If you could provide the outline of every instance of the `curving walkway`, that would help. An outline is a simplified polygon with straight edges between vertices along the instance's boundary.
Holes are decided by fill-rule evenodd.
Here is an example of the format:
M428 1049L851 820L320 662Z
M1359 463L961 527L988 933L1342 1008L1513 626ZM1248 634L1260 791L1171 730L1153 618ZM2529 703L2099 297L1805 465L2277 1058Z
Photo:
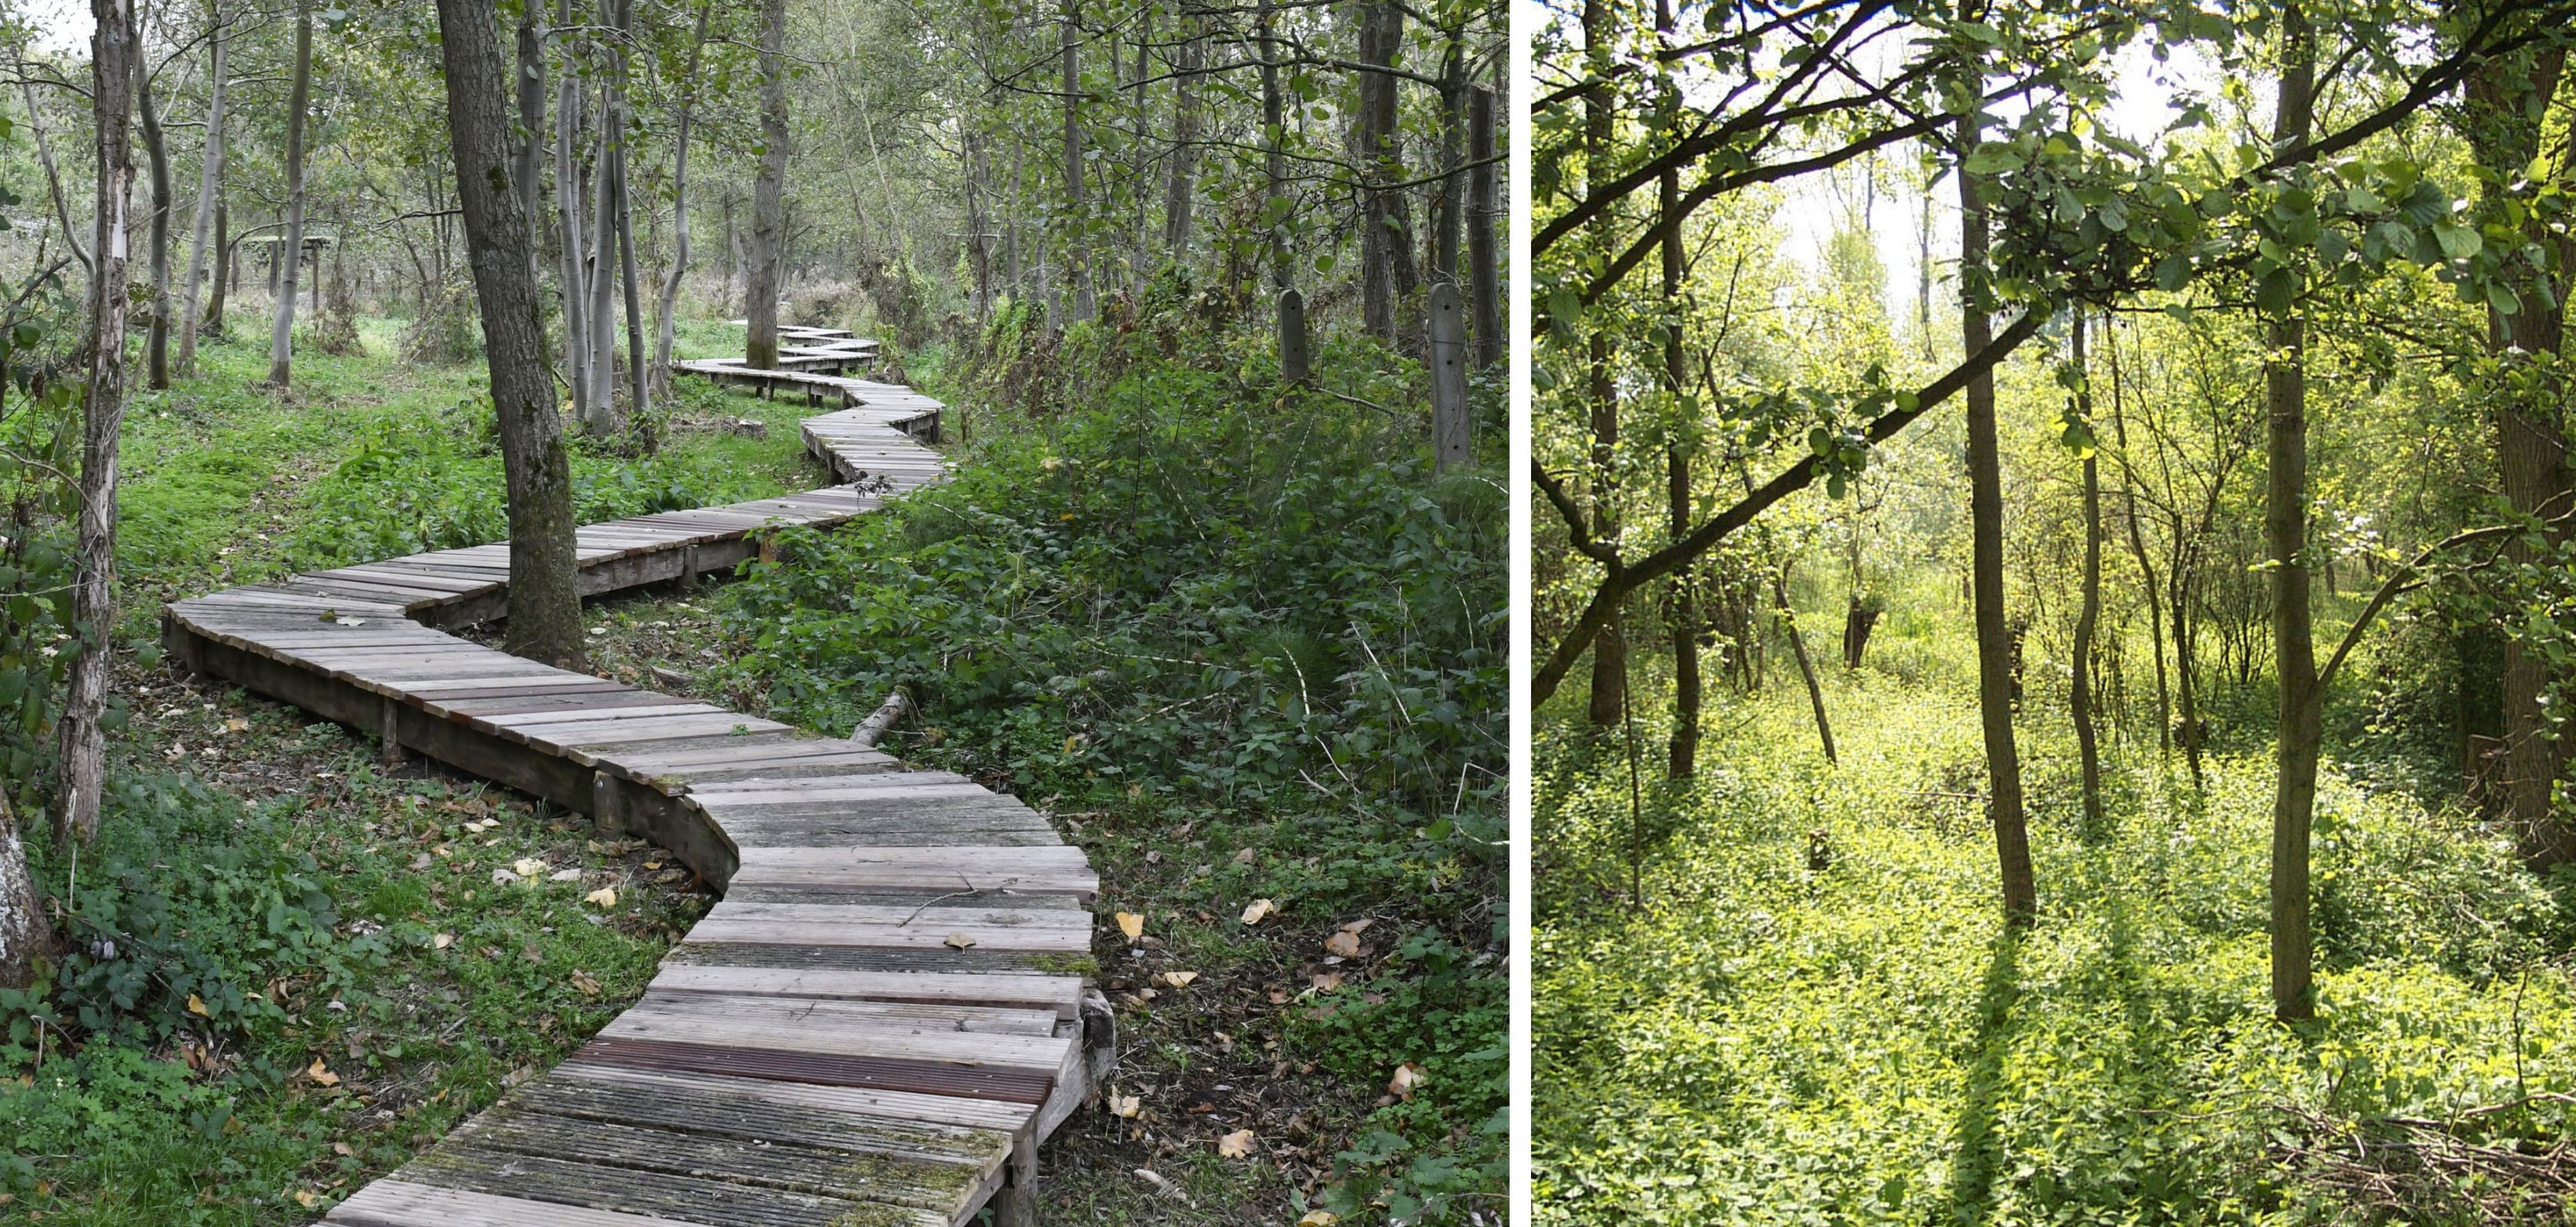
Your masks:
M1105 1002L1086 988L1096 879L1080 849L1063 844L1043 814L952 773L909 770L884 753L705 704L529 662L447 632L503 616L509 547L500 543L322 571L178 602L164 609L164 641L181 664L379 734L390 758L413 751L592 815L603 833L643 836L672 851L724 897L672 952L642 998L557 1068L517 1088L398 1171L350 1196L325 1221L362 1227L949 1227L990 1204L1004 1227L1033 1222L1036 1146L1107 1073L1116 1051ZM800 369L756 373L735 363L679 364L705 376L834 396L846 407L805 420L802 437L844 483L780 498L625 519L578 530L582 591L593 596L724 570L762 548L746 536L760 525L834 526L943 477L944 463L915 436L935 438L941 405L906 388L847 377L875 346L834 330L790 329Z

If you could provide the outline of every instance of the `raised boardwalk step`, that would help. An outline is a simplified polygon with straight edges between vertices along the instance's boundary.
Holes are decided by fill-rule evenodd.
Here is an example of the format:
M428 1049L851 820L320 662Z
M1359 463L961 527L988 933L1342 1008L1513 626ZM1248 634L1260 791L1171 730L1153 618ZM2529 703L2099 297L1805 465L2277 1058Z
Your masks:
M650 837L727 896L682 940L640 1000L568 1059L335 1208L326 1221L363 1227L958 1227L990 1202L1010 1227L1032 1217L1036 1144L1084 1098L1108 1043L1083 1031L1085 979L1064 970L1088 958L1097 875L1036 810L952 773L908 770L890 755L715 706L523 660L448 632L504 617L510 548L504 542L336 568L175 602L164 609L164 640L179 663L378 734L389 756L416 752L591 815L605 833ZM761 526L833 527L945 476L945 462L920 441L937 439L940 404L909 389L847 376L875 361L876 344L830 329L783 328L782 370L703 361L677 367L722 382L798 389L841 406L802 423L802 438L842 484L777 498L624 519L577 530L582 592L594 596L719 571L752 557Z

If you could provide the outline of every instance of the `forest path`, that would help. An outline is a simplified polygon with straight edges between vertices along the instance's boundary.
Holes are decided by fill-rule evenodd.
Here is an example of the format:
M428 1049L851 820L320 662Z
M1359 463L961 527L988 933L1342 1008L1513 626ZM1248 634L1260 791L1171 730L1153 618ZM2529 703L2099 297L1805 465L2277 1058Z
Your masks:
M885 753L747 715L521 659L447 632L506 613L507 544L426 553L217 592L164 607L164 642L183 665L379 734L389 758L412 751L592 815L603 835L637 835L668 849L724 896L673 950L642 998L555 1069L521 1085L409 1163L335 1207L325 1221L374 1227L652 1227L832 1227L963 1224L990 1201L1005 1227L1032 1222L1036 1147L1106 1073L1116 1048L1104 1002L1085 1008L1096 878L1081 850L1062 843L1044 814L953 773L909 770ZM582 593L592 597L729 568L760 548L747 535L763 525L836 526L945 476L946 463L919 440L936 437L942 405L909 389L845 376L874 357L874 344L834 330L786 329L798 369L762 373L719 361L677 364L706 377L836 395L844 407L804 421L803 440L845 483L784 497L624 519L577 530Z

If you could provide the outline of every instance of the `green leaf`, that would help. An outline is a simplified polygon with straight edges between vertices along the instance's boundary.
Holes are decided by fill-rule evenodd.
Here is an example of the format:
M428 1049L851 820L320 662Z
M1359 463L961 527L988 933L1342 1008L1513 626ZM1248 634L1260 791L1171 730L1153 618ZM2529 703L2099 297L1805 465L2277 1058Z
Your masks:
M2300 284L2298 275L2286 268L2274 270L2263 277L2256 290L2256 306L2265 315L2280 315L2286 313L2294 300Z
M2192 268L2190 258L2180 253L2166 255L2156 264L2154 272L2157 287L2167 292L2179 291L2188 282Z
M2476 230L2469 227L2450 223L2438 223L2433 226L2433 233L2444 255L2452 259L2468 259L2478 254L2483 246L2483 241Z

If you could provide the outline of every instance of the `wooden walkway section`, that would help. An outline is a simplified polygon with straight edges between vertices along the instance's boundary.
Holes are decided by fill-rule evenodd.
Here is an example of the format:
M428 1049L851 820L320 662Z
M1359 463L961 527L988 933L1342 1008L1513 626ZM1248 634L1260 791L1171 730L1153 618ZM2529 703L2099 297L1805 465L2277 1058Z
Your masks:
M513 657L447 632L503 616L509 547L500 543L322 571L174 603L164 610L164 639L179 663L378 734L390 756L413 751L592 815L603 833L644 837L670 850L724 896L672 952L641 1000L555 1069L522 1085L390 1176L358 1191L325 1219L355 1227L953 1227L991 1204L1004 1227L1032 1223L1037 1146L1108 1073L1116 1048L1106 1003L1087 987L1096 878L1081 850L1063 844L1044 814L953 773L908 770L886 754L751 716ZM745 536L762 525L835 526L944 476L943 461L916 439L935 436L941 406L914 391L818 371L791 372L847 406L805 421L803 439L843 483L780 498L626 519L578 530L583 591L594 596L724 570L759 548ZM859 351L849 335L803 329L802 348Z

